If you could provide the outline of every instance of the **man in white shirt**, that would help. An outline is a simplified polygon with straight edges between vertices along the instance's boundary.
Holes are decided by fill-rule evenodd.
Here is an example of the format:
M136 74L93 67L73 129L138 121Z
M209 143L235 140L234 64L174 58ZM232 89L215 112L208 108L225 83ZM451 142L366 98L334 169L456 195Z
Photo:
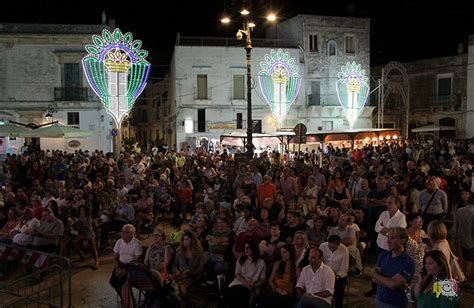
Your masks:
M111 277L109 282L119 295L121 297L121 290L123 285L127 280L127 269L129 264L133 261L138 261L142 253L142 246L139 240L135 237L136 231L135 227L131 224L127 224L122 227L121 233L121 237L116 243L114 247L114 256L115 266Z
M377 260L380 253L389 250L387 233L388 234L389 229L398 227L405 228L407 227L405 216L399 209L401 207L401 203L399 198L392 195L388 197L386 205L387 206L387 210L381 213L379 218L376 223L375 230L378 234L377 239ZM371 296L375 294L376 288L376 284L372 281L372 289L365 293L365 296Z
M331 307L331 301L334 291L335 281L336 277L332 269L323 263L323 252L318 248L312 248L309 254L309 265L303 268L299 277L296 287L297 294L300 299L296 308L315 307L320 307L327 308Z
M363 269L360 252L357 246L357 242L356 231L353 227L348 226L351 219L350 215L343 214L345 215L340 216L338 226L330 229L329 235L337 235L341 238L341 243L346 246L350 254L354 258L356 265L355 263L356 271L356 275L360 275Z
M22 222L17 225L10 233L11 236L13 236L13 243L22 246L27 246L33 244L34 234L35 230L40 226L40 221L32 215L34 215L32 208L27 207L24 211Z
M328 241L321 244L320 247L323 253L323 258L325 263L335 272L336 276L334 291L335 308L343 307L343 302L345 287L347 283L347 275L349 267L349 252L346 246L340 243L341 238L337 235L332 235L328 237Z

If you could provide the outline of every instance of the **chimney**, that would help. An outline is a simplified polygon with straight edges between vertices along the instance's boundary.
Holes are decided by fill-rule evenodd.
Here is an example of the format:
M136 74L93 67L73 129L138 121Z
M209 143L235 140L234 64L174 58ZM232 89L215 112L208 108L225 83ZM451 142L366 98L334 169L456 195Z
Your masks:
M109 26L113 29L117 28L116 27L116 24L115 19L109 19Z
M463 54L464 52L464 45L462 42L458 44L458 54Z

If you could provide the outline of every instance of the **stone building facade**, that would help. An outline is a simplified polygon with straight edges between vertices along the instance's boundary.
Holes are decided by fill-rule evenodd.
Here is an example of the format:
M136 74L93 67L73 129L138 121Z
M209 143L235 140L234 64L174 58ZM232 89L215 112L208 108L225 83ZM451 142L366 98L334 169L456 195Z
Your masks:
M370 77L370 23L369 19L299 15L268 30L265 39L252 39L252 105L254 132L271 133L280 129L270 110L258 85L258 72L265 55L279 48L288 53L297 63L302 80L299 94L292 106L289 115L280 127L291 129L298 123L304 123L309 131L349 129L349 125L336 95L336 86L337 76L342 66L349 62L356 62L366 71L366 75ZM219 141L219 136L226 132L240 130L244 131L247 127L246 63L243 43L231 38L196 38L182 37L178 36L170 67L170 77L168 102L170 114L166 124L172 139L170 145L180 149L184 145L199 145L202 141L215 143ZM367 104L353 128L372 128L372 107Z
M100 102L88 85L82 69L81 59L87 54L83 47L91 42L92 34L100 34L106 25L59 25L37 24L16 24L2 23L0 27L0 122L7 122L11 120L23 123L45 124L48 120L44 117L49 111L53 111L53 120L63 124L94 132L94 136L75 140L42 138L39 141L42 149L57 149L67 151L100 149L106 152L112 151L112 139L111 134L112 120L102 107ZM19 149L24 141L20 139L15 142L11 142L10 146ZM27 142L37 142L38 140L27 140Z
M468 69L467 62L469 56L460 49L460 54L452 56L401 63L407 72L410 90L409 125L410 136L414 136L411 129L428 125L451 126L456 130L438 133L434 132L423 134L426 135L464 138L468 137L466 117L467 103ZM402 98L398 93L393 92L387 97L384 107L384 128L400 128L403 124L405 113ZM372 68L373 77L378 78L382 75L382 66ZM396 81L399 76L390 76ZM374 96L372 101L377 101ZM374 123L378 120L374 117Z

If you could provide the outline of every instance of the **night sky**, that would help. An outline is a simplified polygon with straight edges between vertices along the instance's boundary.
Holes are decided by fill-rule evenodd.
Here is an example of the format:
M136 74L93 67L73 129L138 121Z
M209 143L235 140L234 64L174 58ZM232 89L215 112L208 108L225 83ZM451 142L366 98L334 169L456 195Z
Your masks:
M452 55L457 53L458 43L464 42L467 49L468 35L474 33L474 5L469 5L470 1L444 1L442 5L432 1L407 0L377 1L348 0L306 1L289 0L285 1L253 0L254 7L272 7L284 19L300 14L366 17L371 18L371 65L378 65L393 61L406 61ZM158 7L152 8L147 1L131 1L129 5L115 5L120 1L70 1L25 0L3 2L0 11L0 22L95 24L100 24L102 11L106 11L107 17L116 19L116 25L124 32L132 31L134 37L142 40L145 48L151 53L148 59L152 64L155 75L159 71L165 70L171 56L177 32L184 36L234 36L238 25L224 28L219 21L224 9L237 12L242 1L231 0L187 1L153 1ZM258 14L264 15L264 9L259 9Z

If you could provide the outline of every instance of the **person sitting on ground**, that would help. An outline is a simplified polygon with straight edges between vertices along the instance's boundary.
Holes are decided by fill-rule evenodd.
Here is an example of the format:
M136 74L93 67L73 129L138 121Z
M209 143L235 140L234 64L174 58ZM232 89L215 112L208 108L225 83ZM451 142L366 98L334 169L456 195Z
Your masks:
M54 216L53 210L47 208L43 210L42 217L40 224L33 232L34 236L32 243L31 248L42 251L50 253L56 253L58 249L59 240L62 236L64 232L64 227L62 222Z
M115 265L109 282L123 301L127 298L123 295L127 293L124 289L122 293L122 288L127 280L127 271L129 264L134 261L138 261L143 252L141 243L135 236L136 231L134 226L130 224L127 224L122 227L121 238L116 242L113 250L114 252L114 257Z

